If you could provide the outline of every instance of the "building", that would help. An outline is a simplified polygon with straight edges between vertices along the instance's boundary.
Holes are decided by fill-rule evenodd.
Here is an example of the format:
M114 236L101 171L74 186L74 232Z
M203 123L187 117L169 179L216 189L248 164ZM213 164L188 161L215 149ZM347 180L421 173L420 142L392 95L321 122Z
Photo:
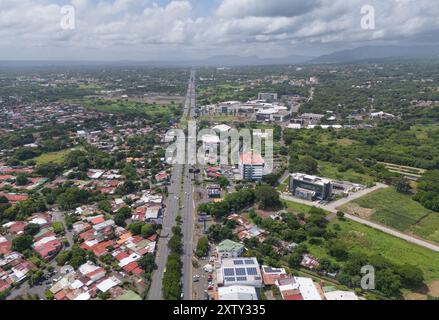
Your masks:
M262 266L262 270L263 280L265 285L273 285L277 282L276 281L280 279L284 279L289 277L288 274L284 268L275 268L268 266Z
M280 279L275 282L278 287L284 300L323 300L316 286L311 278L295 277Z
M241 179L251 181L261 181L264 175L265 165L265 161L260 154L253 152L246 153L241 153L239 167Z
M219 266L218 265L216 273L217 275L218 287L226 287L239 285L242 286L251 286L259 288L263 286L262 277L259 265L256 258L234 258L230 259L222 259Z
M222 189L221 188L219 185L211 185L206 188L209 199L210 198L221 198Z
M278 94L276 93L259 93L258 96L258 100L273 101L279 100L278 99Z
M332 196L333 188L332 182L328 179L318 177L300 173L293 173L290 177L289 189L296 197L310 201L321 200L326 200Z
M304 123L311 124L316 124L320 123L325 116L324 114L305 113L301 115L299 120L303 121Z
M359 300L358 296L353 292L349 291L333 290L331 290L327 291L324 287L326 301L327 300L347 301L354 301Z
M241 244L228 239L227 239L223 241L217 246L217 252L219 259L235 258L240 257L243 253L245 249L245 247Z
M229 287L220 287L218 290L218 294L219 300L242 300L246 301L259 300L258 297L255 287L249 286L231 286Z
M396 117L392 114L383 112L384 111L380 111L380 112L371 113L370 116L373 119L392 120Z

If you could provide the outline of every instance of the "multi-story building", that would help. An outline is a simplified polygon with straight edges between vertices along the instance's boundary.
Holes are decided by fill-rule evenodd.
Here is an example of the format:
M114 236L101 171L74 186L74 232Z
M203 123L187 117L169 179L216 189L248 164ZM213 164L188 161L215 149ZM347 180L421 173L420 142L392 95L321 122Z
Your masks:
M241 179L249 181L261 181L264 175L265 166L265 162L261 155L257 153L253 152L249 152L247 153L242 153L240 157L239 169L240 171Z
M326 200L332 196L333 188L332 182L330 180L310 175L299 173L293 173L290 177L289 189L296 197L311 201L318 200Z
M258 96L258 100L273 101L279 100L278 99L278 94L276 93L259 93Z

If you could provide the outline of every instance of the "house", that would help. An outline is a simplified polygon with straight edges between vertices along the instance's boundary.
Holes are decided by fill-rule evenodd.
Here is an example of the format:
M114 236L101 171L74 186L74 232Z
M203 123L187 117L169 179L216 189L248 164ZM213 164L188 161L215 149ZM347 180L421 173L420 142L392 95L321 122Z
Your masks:
M323 300L315 284L311 278L295 277L290 277L292 278L287 278L276 280L276 284L278 287L284 300Z
M259 265L256 258L230 258L228 259L222 259L216 271L218 287L226 287L238 285L258 287L257 288L263 287L261 271Z
M1 193L0 193L0 197L4 197L7 199L9 203L14 204L15 204L22 201L26 201L29 197L28 195L20 194Z
M317 259L312 256L308 254L305 254L301 263L301 267L302 266L309 269L314 269L318 267L319 265L319 263Z
M10 253L11 251L12 246L12 242L7 240L5 237L1 236L0 237L0 255L5 255Z
M228 239L226 239L219 244L216 249L219 258L222 259L231 258L235 258L240 257L243 253L245 249L245 247L241 244Z
M219 300L234 300L239 301L237 300L250 301L259 300L258 297L255 287L251 286L245 286L235 285L237 286L222 287L218 288L218 296Z
M149 206L146 211L145 216L145 220L150 223L156 223L158 220L159 216L161 213L161 206L160 206L154 205L156 206Z
M262 269L262 275L264 283L264 285L275 285L276 281L280 279L284 279L289 277L285 269L283 268L275 268L268 266L263 265L261 269Z
M218 125L212 128L215 132L220 133L220 134L223 133L229 132L232 128L230 126L223 124L219 125Z
M166 171L162 171L164 172L161 172L156 175L155 176L155 180L160 183L161 182L169 181L170 177L170 176Z
M323 288L326 300L348 301L354 301L359 300L359 298L354 292L350 291L346 291L338 290L332 287L327 287Z
M209 185L206 190L209 198L220 198L221 196L222 190L220 186L215 184L216 185Z
M48 261L55 257L58 252L62 249L63 245L61 241L59 240L54 236L49 236L51 237L46 237L34 243L34 249L44 260Z
M369 118L374 119L388 120L392 120L396 117L392 114L383 112L384 111L379 111L381 112L371 113Z
M87 286L89 286L105 277L106 273L106 271L104 268L97 266L93 263L89 261L88 262L84 264L79 267L78 272L84 277L86 277L90 280L84 284Z
M24 232L24 230L28 223L27 222L19 221L15 221L4 224L3 226L10 234L14 236L23 234Z

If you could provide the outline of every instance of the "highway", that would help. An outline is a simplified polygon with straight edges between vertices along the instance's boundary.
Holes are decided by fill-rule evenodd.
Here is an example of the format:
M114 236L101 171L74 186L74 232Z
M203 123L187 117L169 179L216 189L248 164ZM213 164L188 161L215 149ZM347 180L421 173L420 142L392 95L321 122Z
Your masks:
M182 280L183 290L183 300L192 300L192 261L194 253L194 242L195 216L195 205L193 195L194 190L193 185L189 171L190 166L186 165L184 170L183 179L183 208L181 212L183 224L182 223L183 241L183 254L182 258L183 264ZM191 71L191 77L187 99L187 109L185 109L185 115L188 120L194 120L196 103L195 80L195 72Z
M192 278L192 272L191 268L192 254L193 249L192 244L192 237L194 226L193 220L194 218L194 205L192 195L193 187L189 175L189 171L188 167L181 164L175 164L172 169L171 185L168 188L169 195L165 202L166 207L163 222L161 236L158 242L158 248L156 258L157 270L153 273L151 286L149 293L149 300L162 300L162 282L167 261L170 251L168 247L168 242L172 235L172 228L177 225L176 220L180 209L179 206L179 196L183 186L183 207L181 210L183 221L182 229L184 237L183 275L187 275L182 280L184 291L184 297L190 298L191 286L193 282L187 280ZM194 113L192 106L195 106L195 74L192 70L189 83L187 97L184 106L183 118L193 117ZM185 144L185 141L180 142Z

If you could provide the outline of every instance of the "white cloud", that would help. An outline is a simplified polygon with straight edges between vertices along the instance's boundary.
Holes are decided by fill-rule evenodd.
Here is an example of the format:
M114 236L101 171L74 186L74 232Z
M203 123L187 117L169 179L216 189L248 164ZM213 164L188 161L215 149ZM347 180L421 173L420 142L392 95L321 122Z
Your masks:
M190 0L173 1L160 5L154 0L70 0L76 11L76 30L64 30L60 29L61 5L55 0L0 0L0 60L3 52L13 50L32 53L33 47L62 48L75 59L75 52L106 48L108 53L117 47L122 47L129 57L130 52L152 51L169 53L170 48L178 53L186 51L196 52L233 53L282 51L290 52L292 47L297 48L309 45L334 43L347 46L365 41L390 41L394 42L415 41L424 37L432 40L432 34L439 33L439 4L428 0L347 0L221 0L211 16L196 17ZM360 25L361 15L361 8L365 3L375 6L376 18L376 30L362 30Z

